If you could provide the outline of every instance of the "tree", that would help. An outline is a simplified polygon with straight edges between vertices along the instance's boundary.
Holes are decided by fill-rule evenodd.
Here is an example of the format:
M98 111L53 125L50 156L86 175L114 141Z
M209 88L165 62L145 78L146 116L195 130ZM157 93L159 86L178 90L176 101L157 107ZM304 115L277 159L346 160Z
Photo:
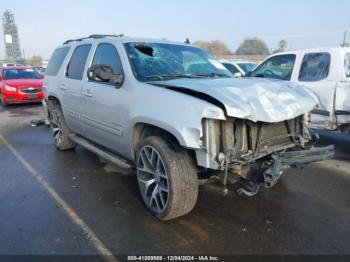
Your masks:
M288 46L288 45L287 41L283 39L284 40L279 41L278 46L278 48L277 49L272 52L274 53L283 52L287 50Z
M42 65L42 57L39 55L33 55L29 61L28 62L29 65L37 67L41 67Z
M252 37L254 38L246 38L240 45L236 51L236 54L239 55L269 55L270 53L268 48L265 42L256 37Z
M215 56L226 55L230 55L231 53L231 52L225 43L219 40L216 40L212 41L198 41L194 42L194 45L196 45L206 50L210 53Z
M6 59L13 61L19 60L22 56L20 47L19 38L17 27L17 26L14 19L14 15L8 10L6 10L3 14L2 18L3 32L4 35Z

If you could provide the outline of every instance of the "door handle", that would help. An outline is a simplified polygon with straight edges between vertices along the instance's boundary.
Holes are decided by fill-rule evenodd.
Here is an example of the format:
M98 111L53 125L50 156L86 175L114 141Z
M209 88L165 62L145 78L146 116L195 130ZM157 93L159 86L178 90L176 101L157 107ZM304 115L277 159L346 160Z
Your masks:
M90 90L88 89L84 91L83 94L84 96L91 97L93 96Z
M63 90L64 91L68 90L67 89L66 85L65 84L61 84L59 87L59 89Z

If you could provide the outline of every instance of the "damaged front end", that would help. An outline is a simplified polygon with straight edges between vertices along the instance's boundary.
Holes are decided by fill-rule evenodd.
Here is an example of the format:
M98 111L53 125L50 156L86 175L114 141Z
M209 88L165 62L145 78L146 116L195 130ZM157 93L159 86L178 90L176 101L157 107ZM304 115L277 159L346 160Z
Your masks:
M313 162L325 160L333 157L334 153L334 146L318 147L314 147L311 142L312 138L308 129L308 120L307 115L302 115L292 119L276 123L254 122L249 120L232 118L225 121L208 119L203 119L202 124L203 129L202 148L201 152L197 152L197 158L198 164L211 170L215 169L214 177L219 178L225 187L229 184L233 184L239 194L244 194L250 196L254 195L259 192L259 188L270 188L275 185L285 169L292 166L304 165Z

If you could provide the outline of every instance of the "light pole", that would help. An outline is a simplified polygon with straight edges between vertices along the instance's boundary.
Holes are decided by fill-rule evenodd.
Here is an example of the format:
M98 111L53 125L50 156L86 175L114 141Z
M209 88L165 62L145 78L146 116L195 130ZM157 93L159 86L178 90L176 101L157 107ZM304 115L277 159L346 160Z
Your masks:
M346 40L347 30L344 31L343 43L343 47L347 46L346 45Z

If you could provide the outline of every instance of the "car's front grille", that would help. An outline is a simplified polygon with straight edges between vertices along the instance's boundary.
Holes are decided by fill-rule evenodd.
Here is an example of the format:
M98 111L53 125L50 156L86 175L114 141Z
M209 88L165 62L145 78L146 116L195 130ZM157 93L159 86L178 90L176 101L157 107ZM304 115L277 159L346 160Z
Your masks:
M234 146L236 158L238 158L247 154L252 154L257 156L261 153L263 154L284 149L297 144L298 137L303 135L303 124L302 126L303 117L301 116L294 119L275 123L254 122L246 120L236 120L233 127L235 140Z
M260 149L265 149L263 148L269 147L287 144L294 140L292 139L298 136L298 122L296 118L291 120L274 123L255 123L251 126L252 130L251 134L252 144L255 146L259 138L258 131L260 124L261 130L260 145Z
M39 93L41 90L41 88L37 87L24 87L20 89L20 92L27 94L32 94Z

